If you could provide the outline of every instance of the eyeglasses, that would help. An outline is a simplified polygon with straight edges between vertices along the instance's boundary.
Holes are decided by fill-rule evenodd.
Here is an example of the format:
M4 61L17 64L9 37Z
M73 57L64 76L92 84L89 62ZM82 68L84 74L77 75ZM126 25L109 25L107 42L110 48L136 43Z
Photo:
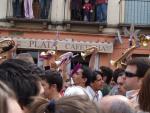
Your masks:
M125 74L126 77L136 77L137 75L133 73L129 72L126 71Z

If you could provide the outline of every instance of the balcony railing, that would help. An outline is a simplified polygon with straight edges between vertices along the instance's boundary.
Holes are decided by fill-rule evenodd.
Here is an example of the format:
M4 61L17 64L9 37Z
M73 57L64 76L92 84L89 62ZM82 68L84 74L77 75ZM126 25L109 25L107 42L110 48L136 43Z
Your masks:
M150 25L150 0L121 0L120 3L120 23L123 24L128 24L143 25Z
M57 10L58 6L55 8L54 9L55 5L52 9L52 4L53 0L32 0L27 2L27 3L23 0L8 0L7 13L7 19L12 19L22 21L37 21L35 22L42 21L51 21L51 18L57 15L51 14L54 12L52 11L57 12L53 10ZM88 22L95 23L106 23L107 19L107 2L102 5L96 4L96 0L89 0L89 3L85 3L85 0L76 0L71 0L71 2L65 0L64 6L61 13L64 13L64 17L67 12L68 12L72 13L68 15L70 15L70 20L67 19L63 21L75 21L75 22L79 21L79 23L84 21L85 22L90 23ZM64 10L66 6L66 2L69 2L69 6L67 6L69 11ZM58 15L60 13L56 14ZM79 2L79 1L80 1L80 5Z
M23 19L29 19L27 20L32 19L30 20L35 19L49 19L51 14L51 1L53 0L35 0L31 1L33 0L29 1L15 0L11 1L13 0L8 0L7 9L7 18L14 18L18 19L16 18L20 19L21 17L21 19L25 18Z

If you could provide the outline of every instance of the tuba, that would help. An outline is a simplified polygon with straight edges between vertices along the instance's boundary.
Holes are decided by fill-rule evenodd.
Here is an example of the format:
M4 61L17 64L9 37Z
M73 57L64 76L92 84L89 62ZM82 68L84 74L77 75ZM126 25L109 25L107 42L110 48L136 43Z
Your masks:
M57 53L55 51L49 50L46 52L41 52L40 54L40 58L47 59L48 59L55 55Z
M8 55L5 53L7 52L14 48L16 44L15 41L10 38L2 38L4 39L0 39L0 59L7 59Z
M93 46L89 48L88 48L82 52L81 51L81 55L83 59L84 61L85 59L85 58L93 53L97 48L98 47Z
M62 54L64 55L59 56L59 57L55 62L57 66L59 66L64 63L64 62L73 58L74 58L80 54L73 55L73 53L72 52L68 52L66 53Z

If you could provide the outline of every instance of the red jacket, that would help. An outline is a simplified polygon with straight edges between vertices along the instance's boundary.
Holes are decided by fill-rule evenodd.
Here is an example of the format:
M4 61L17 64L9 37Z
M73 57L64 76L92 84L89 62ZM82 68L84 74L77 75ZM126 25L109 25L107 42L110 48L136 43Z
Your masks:
M96 4L108 3L108 0L96 0Z
M92 9L92 4L90 3L85 3L83 6L83 10L87 12L90 12Z

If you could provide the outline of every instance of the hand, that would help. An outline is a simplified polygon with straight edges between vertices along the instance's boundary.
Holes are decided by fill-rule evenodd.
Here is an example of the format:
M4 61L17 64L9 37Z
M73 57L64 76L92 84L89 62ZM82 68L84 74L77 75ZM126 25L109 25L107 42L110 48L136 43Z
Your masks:
M70 62L70 60L68 59L66 60L61 64L59 68L63 71L61 72L67 72L67 66Z
M98 52L98 48L95 47L93 53L93 54L97 54Z
M93 10L90 10L91 13L93 13Z

